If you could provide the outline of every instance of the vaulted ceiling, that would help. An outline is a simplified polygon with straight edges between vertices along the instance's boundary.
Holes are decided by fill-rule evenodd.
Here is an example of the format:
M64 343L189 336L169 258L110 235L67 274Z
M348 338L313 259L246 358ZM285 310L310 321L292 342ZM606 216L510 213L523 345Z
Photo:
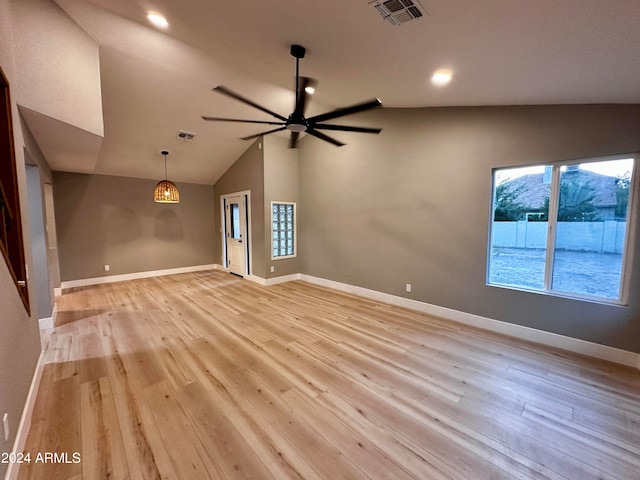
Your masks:
M99 54L99 78L104 132L88 131L29 107L21 110L40 147L54 169L157 179L164 174L160 149L169 149L169 175L172 180L213 184L249 144L237 138L266 130L259 125L204 122L202 115L270 120L270 116L211 91L212 87L222 84L285 116L293 109L294 60L289 54L289 46L294 43L307 47L307 55L301 62L301 73L320 82L308 113L316 113L378 97L386 107L410 107L595 103L640 103L640 3L636 0L492 0L486 1L420 0L427 15L397 27L382 19L370 0L251 0L224 2L205 0L55 0L55 4L96 43ZM434 70L449 69L454 75L450 85L438 88L429 81ZM162 31L146 20L149 10L163 14L170 24ZM348 143L366 141L366 134L337 133L333 136ZM187 143L176 138L180 129L197 134L194 140ZM356 114L345 123L365 125ZM309 137L301 143L319 140Z

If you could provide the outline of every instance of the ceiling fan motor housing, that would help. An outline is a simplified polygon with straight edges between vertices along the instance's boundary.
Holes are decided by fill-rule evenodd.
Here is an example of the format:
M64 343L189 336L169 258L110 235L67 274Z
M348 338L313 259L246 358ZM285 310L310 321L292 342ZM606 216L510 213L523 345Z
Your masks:
M308 129L309 125L304 116L293 113L287 118L286 124L286 128L290 131L299 133L304 132Z
M305 57L306 49L300 45L293 44L292 46L291 44L290 54L294 57L300 59Z

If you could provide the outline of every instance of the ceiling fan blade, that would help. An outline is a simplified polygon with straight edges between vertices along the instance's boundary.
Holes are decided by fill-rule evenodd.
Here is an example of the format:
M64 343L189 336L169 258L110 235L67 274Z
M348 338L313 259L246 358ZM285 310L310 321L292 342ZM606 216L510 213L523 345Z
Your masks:
M339 117L348 115L367 110L373 108L381 106L382 104L380 100L376 98L362 103L347 107L337 109L333 111L318 115L307 119L308 123L316 123L332 119Z
M240 138L243 140L249 140L255 138L272 133L284 130L287 127L283 126L282 127L267 131L252 135Z
M299 132L291 132L291 135L289 144L289 148L296 148L299 136Z
M225 121L229 122L250 123L262 124L275 125L282 125L284 122L272 122L268 121L248 120L242 119L222 118L218 117L202 116L203 119L207 121Z
M215 91L246 104L260 110L273 116L283 121L287 120L286 118L244 97L234 92L223 86L219 86L212 89Z
M328 142L334 145L339 147L345 145L345 144L336 140L335 139L313 129L309 129L305 132L310 135L311 135Z
M322 130L347 131L351 132L370 133L376 134L380 133L382 129L378 128L358 127L341 125L327 124L313 124L313 128Z

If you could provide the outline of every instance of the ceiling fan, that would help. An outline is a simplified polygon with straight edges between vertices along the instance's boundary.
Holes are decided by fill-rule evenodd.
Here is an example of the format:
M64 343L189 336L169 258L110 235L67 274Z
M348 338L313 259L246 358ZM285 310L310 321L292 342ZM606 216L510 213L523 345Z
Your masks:
M290 148L296 147L300 133L305 132L313 136L337 146L343 146L343 143L321 132L320 130L344 131L377 134L382 130L377 128L360 127L322 123L329 120L371 109L382 105L381 101L377 98L358 104L338 109L308 118L303 115L308 104L309 90L315 86L315 81L309 78L299 76L299 60L304 57L306 52L305 48L299 45L291 45L290 53L296 60L296 100L294 111L287 117L278 114L222 86L216 87L212 90L234 99L267 113L280 121L273 121L250 120L205 116L201 117L208 121L220 121L276 125L277 128L241 138L247 140L264 135L284 130L291 130Z

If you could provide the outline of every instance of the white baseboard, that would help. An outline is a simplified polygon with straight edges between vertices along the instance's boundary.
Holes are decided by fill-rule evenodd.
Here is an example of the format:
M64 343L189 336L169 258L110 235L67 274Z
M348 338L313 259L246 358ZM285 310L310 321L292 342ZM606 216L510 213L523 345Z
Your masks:
M360 287L308 275L300 274L300 280L379 301L412 309L467 325L511 336L517 338L582 354L640 369L640 354L557 334L497 320L397 296Z
M192 272L215 269L220 266L216 264L210 264L208 265L202 265L159 270L107 276L82 279L61 282L61 289L87 286L110 283L131 280L146 278Z
M54 288L54 297L57 297L61 295L62 293L62 289L61 287L58 287Z
M297 273L296 274L284 275L285 276L274 277L266 279L258 276L251 275L244 277L249 280L264 286L270 286L288 282L302 279L301 278L301 274Z
M263 286L266 286L266 279L263 278L255 275L247 275L243 277L245 279Z
M297 280L301 279L301 273L296 273L294 274L286 275L267 279L256 275L251 274L243 276L242 278L253 282L263 286L270 286ZM229 269L220 264L215 264L215 269L223 271L229 273Z
M248 275L243 278L264 286L270 286L291 281L300 280L391 304L400 306L468 325L553 347L590 356L640 369L640 354L557 334L480 316L373 290L308 275L296 273L267 279L254 275ZM62 288L92 285L127 280L213 269L224 271L229 271L220 264L198 266L95 278L62 282Z
M39 324L39 329L42 330L53 328L54 325L53 316L51 317L41 318L38 320Z
M27 399L18 428L15 439L12 452L23 452L25 447L28 433L31 425L32 417L44 367L43 358L43 352L41 352L36 367L29 391ZM5 476L5 480L15 480L18 476L19 464L10 462Z

